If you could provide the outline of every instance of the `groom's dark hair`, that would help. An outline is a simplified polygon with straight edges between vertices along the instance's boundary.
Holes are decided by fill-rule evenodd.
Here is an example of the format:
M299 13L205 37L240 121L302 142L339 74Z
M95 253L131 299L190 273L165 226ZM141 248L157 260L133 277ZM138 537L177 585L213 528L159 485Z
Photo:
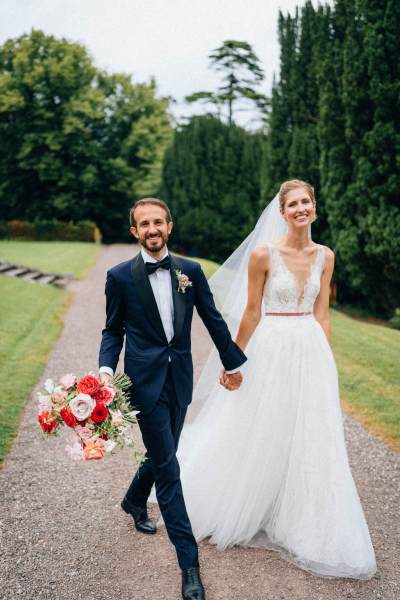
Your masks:
M129 216L130 224L131 226L136 227L136 222L134 217L134 213L136 209L140 206L152 204L160 207L165 210L167 223L170 223L172 220L171 212L168 206L165 202L158 198L146 197L136 201L130 210Z

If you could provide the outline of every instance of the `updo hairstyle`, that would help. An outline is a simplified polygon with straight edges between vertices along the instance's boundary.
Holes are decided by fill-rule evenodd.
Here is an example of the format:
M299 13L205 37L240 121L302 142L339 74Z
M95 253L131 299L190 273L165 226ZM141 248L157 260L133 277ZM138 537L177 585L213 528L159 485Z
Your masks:
M314 189L309 183L301 180L294 179L283 182L281 185L278 193L280 208L283 212L288 193L293 190L300 188L306 189L313 203L316 204Z

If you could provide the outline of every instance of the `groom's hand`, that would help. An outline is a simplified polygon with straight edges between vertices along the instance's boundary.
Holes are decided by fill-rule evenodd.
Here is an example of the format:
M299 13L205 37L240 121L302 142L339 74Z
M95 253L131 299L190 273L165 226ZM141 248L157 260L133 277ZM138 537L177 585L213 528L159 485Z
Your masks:
M243 379L243 377L240 371L234 373L228 374L223 368L220 375L220 382L227 390L233 391L239 389Z
M101 372L100 375L100 381L105 385L109 385L107 384L111 383L112 379L111 375L109 373Z

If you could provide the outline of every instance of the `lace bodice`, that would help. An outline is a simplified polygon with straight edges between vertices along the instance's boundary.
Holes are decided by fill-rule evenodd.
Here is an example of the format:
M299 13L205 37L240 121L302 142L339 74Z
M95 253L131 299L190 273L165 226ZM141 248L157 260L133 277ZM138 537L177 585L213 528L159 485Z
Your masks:
M263 295L264 307L264 312L285 312L289 313L296 312L312 312L314 304L320 290L320 281L325 261L325 251L323 246L317 246L315 257L310 267L309 274L302 285L296 276L288 267L279 249L272 244L268 244L269 258L269 271Z

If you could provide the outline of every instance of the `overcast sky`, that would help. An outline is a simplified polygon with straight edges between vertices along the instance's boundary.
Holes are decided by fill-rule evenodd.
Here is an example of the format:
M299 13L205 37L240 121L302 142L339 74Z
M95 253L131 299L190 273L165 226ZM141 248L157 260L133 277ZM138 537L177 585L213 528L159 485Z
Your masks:
M132 74L134 81L148 81L152 75L156 78L160 94L174 97L178 102L173 111L178 117L189 113L183 102L184 96L199 90L214 90L219 79L208 67L208 53L227 39L235 39L249 42L261 60L266 76L263 93L269 93L274 72L278 72L279 58L279 46L277 38L277 23L279 10L294 13L295 7L304 5L305 0L31 0L0 0L0 43L11 37L16 37L35 28L82 43L89 51L97 66L108 70ZM247 122L250 116L242 117L242 123Z

